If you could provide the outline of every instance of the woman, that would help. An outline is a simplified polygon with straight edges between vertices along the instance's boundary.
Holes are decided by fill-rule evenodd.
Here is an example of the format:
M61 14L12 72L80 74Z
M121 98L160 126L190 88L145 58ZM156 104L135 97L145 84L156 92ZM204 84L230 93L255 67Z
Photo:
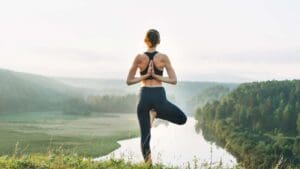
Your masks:
M172 122L176 124L185 124L187 119L186 115L176 106L167 100L165 90L161 83L163 82L176 85L177 81L176 74L167 55L161 53L155 50L157 46L160 42L160 36L158 31L154 29L150 29L146 34L144 41L147 46L147 51L142 54L138 54L135 58L133 63L129 71L127 79L127 84L130 85L135 84L141 82L142 87L140 88L139 99L137 107L137 114L139 122L141 134L141 147L143 156L146 163L152 164L150 145L150 138L151 136L150 131L151 125L154 119L158 118ZM169 77L163 77L163 71L164 67L166 70ZM135 78L135 75L138 68L140 71L140 76ZM152 114L152 117L149 115Z

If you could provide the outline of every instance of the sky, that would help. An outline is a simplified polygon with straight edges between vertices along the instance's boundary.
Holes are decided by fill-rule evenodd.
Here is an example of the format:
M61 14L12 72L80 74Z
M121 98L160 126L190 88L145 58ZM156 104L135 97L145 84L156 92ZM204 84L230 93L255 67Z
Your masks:
M61 77L102 78L126 79L130 67L136 55L145 51L144 37L147 30L151 28L157 29L161 35L161 43L156 50L168 55L176 72L178 80L201 81L237 82L293 79L300 79L300 0L253 0L249 1L233 0L151 0L111 0L107 1L101 0L11 0L0 2L0 68L49 76Z

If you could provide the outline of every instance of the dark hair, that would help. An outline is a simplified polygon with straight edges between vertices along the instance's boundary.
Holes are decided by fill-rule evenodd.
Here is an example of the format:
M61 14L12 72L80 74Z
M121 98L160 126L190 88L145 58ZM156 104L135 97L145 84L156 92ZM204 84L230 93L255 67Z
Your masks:
M150 48L151 47L155 47L160 41L160 35L158 31L154 29L149 29L151 30L148 30L146 34L146 38L151 44Z

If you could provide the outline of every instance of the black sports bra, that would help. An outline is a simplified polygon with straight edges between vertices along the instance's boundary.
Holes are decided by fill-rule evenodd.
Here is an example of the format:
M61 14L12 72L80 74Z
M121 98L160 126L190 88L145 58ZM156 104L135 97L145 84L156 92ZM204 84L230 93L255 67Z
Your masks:
M156 51L154 52L143 52L150 58L148 59L153 60L154 56L159 52ZM154 66L156 65L153 64L155 74L160 75L162 76L163 74L163 70L161 70ZM146 68L142 71L141 70L140 75L144 75L148 73L147 72L149 67L149 63ZM146 78L146 80L151 79L155 79L151 76L150 76Z

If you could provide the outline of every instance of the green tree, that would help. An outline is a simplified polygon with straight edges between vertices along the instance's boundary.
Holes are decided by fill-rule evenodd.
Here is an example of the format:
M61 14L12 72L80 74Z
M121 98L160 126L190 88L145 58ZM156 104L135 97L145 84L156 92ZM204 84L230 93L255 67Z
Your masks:
M298 113L297 122L297 130L299 136L300 134L300 112Z

